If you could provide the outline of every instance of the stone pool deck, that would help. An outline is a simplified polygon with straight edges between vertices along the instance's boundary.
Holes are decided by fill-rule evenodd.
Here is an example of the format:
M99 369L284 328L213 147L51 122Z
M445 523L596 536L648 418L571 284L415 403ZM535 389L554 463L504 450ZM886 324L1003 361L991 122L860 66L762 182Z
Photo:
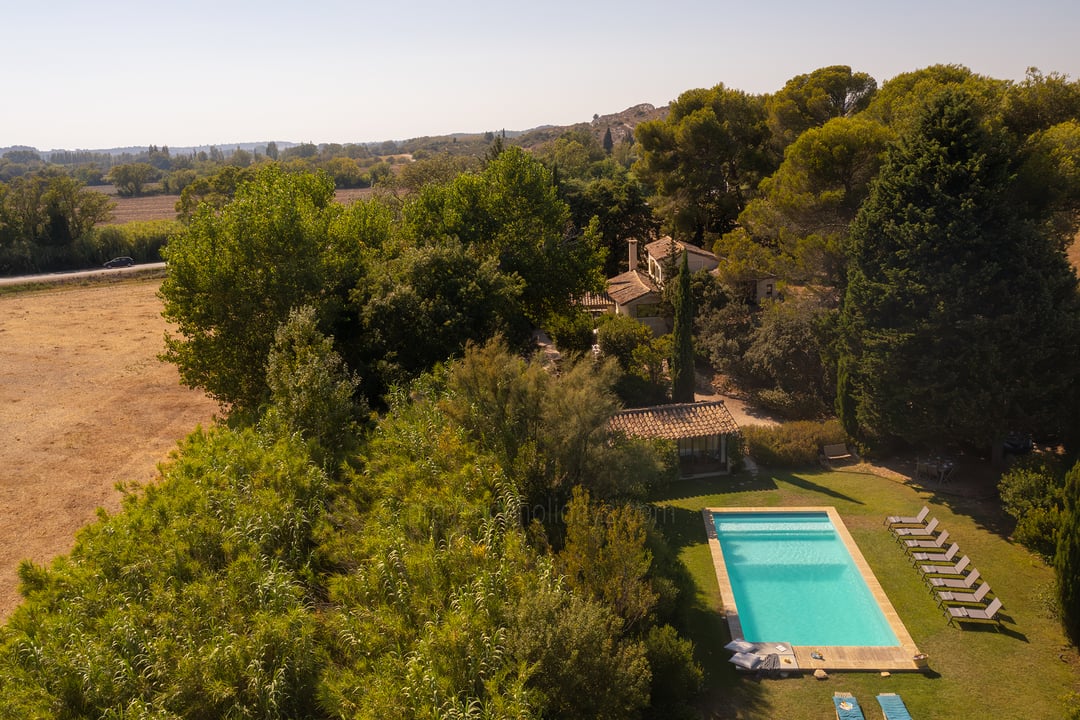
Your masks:
M926 666L915 658L921 654L834 507L738 507L734 508L705 508L703 514L710 550L723 604L723 613L727 621L732 638L743 638L742 626L713 519L713 513L746 512L780 513L785 512L823 512L827 514L898 640L899 646L875 647L829 646L790 646L794 661L783 669L811 672L819 668L828 671L922 671ZM760 655L776 651L771 649L778 642L763 642ZM816 652L821 659L813 657Z

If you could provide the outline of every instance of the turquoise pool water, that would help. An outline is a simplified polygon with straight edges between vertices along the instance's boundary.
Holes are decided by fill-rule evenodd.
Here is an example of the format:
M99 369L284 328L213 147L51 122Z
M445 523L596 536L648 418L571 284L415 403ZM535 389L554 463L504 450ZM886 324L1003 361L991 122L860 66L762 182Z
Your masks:
M745 639L752 642L783 642L803 646L899 646L899 642L827 514L823 512L791 513L713 513L713 519L729 577Z

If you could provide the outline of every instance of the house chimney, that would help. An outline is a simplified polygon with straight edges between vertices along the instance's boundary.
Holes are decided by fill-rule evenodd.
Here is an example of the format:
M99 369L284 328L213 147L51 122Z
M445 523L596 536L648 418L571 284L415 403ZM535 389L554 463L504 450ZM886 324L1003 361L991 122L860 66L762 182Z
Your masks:
M633 238L628 240L629 254L629 270L634 272L637 268L638 262L638 240Z

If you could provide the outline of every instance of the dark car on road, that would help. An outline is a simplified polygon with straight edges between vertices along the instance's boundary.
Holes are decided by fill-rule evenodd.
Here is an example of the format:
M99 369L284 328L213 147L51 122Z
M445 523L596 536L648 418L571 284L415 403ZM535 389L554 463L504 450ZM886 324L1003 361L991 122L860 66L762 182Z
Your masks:
M104 263L104 268L114 268L129 267L135 264L133 258L125 256L114 258Z

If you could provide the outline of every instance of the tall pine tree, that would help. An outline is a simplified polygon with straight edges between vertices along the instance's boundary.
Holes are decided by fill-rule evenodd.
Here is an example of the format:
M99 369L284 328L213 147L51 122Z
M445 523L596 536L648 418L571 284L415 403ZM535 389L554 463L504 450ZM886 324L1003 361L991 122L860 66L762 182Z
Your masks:
M674 402L693 402L695 381L694 374L693 325L694 305L687 254L683 251L680 269L676 281L676 291L674 299L674 315L672 373L672 398Z
M1075 277L1058 245L1041 228L1041 218L1024 216L1024 206L1014 200L1015 190L1007 145L981 123L976 104L961 91L947 90L929 102L913 131L889 151L880 174L854 222L850 236L847 286L841 309L841 326L845 341L839 355L837 409L848 432L873 446L899 441L928 448L958 443L997 449L1009 428L1060 431L1068 416L1064 403L1078 374L1075 363L1062 363L1080 350Z

